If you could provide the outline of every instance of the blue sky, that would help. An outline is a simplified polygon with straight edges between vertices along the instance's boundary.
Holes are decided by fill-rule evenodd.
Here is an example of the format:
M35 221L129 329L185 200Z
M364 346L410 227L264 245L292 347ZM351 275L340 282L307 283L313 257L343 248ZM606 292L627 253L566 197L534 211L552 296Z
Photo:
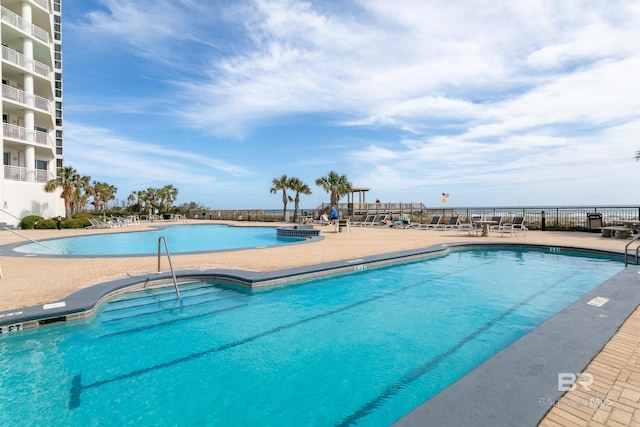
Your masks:
M117 200L125 200L132 191L172 184L179 189L178 204L194 201L213 209L282 208L281 195L270 194L271 180L284 174L304 180L314 193L302 197L301 206L310 209L329 199L314 181L332 170L347 176L354 186L369 188L367 202L424 202L427 206L442 207L441 193L450 193L447 206L614 205L640 203L640 164L633 159L640 142L640 1L526 1L354 0L326 1L254 0L66 0L63 4L65 163L83 174L118 187Z

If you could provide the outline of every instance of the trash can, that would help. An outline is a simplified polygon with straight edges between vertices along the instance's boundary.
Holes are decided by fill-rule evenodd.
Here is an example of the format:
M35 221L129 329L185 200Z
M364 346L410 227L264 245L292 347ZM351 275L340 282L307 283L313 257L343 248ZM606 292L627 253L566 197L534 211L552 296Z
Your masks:
M601 232L600 228L602 227L602 214L597 212L589 212L591 213L587 213L587 231L596 232Z

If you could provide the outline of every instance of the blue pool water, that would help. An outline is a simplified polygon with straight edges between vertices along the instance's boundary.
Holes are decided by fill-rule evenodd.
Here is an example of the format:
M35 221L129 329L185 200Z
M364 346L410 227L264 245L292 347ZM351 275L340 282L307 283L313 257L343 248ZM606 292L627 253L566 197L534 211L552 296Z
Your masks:
M624 268L621 262L538 251L504 250L459 251L437 258L339 275L252 293L231 289L215 283L195 283L181 286L183 301L177 301L171 289L158 289L124 295L104 304L94 319L0 335L0 425L61 425L70 426L115 425L327 426L354 425L384 426L390 424L589 291Z
M64 238L45 241L43 244L29 243L14 248L16 252L46 255L88 256L95 255L142 255L157 254L158 248L158 238L164 235L172 253L196 252L270 246L306 240L301 238L277 237L275 227L238 227L210 224L199 225L174 225L155 230L136 232L126 232L103 234Z

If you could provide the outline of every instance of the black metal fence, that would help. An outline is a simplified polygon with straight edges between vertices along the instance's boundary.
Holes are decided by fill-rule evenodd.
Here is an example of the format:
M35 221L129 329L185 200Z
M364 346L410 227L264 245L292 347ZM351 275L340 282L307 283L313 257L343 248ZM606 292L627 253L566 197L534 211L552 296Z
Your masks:
M508 222L515 216L524 216L525 224L529 229L548 230L598 231L599 227L615 225L626 220L640 220L640 206L621 206L531 207L496 207L426 208L423 204L405 203L396 203L386 205L368 204L367 209L361 209L357 212L342 204L338 206L342 218L349 217L357 219L366 214L390 215L395 216L406 214L411 217L411 221L423 223L429 222L432 216L439 215L443 217L441 222L446 222L450 216L459 216L463 222L474 216L481 216L488 218L495 216L503 216L503 222ZM284 221L294 222L294 212L290 209L283 215L283 209L266 210L257 209L253 210L212 210L190 214L195 219L269 222ZM318 218L323 211L322 207L314 209L300 209L299 214L299 219L309 217Z

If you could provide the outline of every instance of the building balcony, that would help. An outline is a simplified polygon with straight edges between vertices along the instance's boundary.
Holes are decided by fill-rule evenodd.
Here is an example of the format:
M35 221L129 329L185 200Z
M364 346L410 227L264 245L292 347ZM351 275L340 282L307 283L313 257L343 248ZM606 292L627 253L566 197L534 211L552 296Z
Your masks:
M3 136L6 138L39 145L54 149L54 142L50 135L47 133L35 130L29 130L23 127L6 123L3 123Z
M16 181L33 182L47 183L50 180L55 178L55 174L47 170L37 169L28 169L24 167L14 166L10 166L4 165L4 179Z
M5 46L2 46L2 59L7 62L13 64L34 74L49 80L50 76L50 67L38 61L24 56L24 55L16 51Z
M31 108L39 110L51 115L53 114L51 101L45 98L35 95L31 95L21 90L8 85L2 85L2 95L3 99L8 99L20 104L22 104Z
M29 2L37 5L41 8L48 13L49 11L49 5L47 0L29 0Z
M1 8L0 17L1 21L24 33L29 35L47 45L49 44L49 33L45 30L32 24L32 23L25 20L15 13L3 7Z

